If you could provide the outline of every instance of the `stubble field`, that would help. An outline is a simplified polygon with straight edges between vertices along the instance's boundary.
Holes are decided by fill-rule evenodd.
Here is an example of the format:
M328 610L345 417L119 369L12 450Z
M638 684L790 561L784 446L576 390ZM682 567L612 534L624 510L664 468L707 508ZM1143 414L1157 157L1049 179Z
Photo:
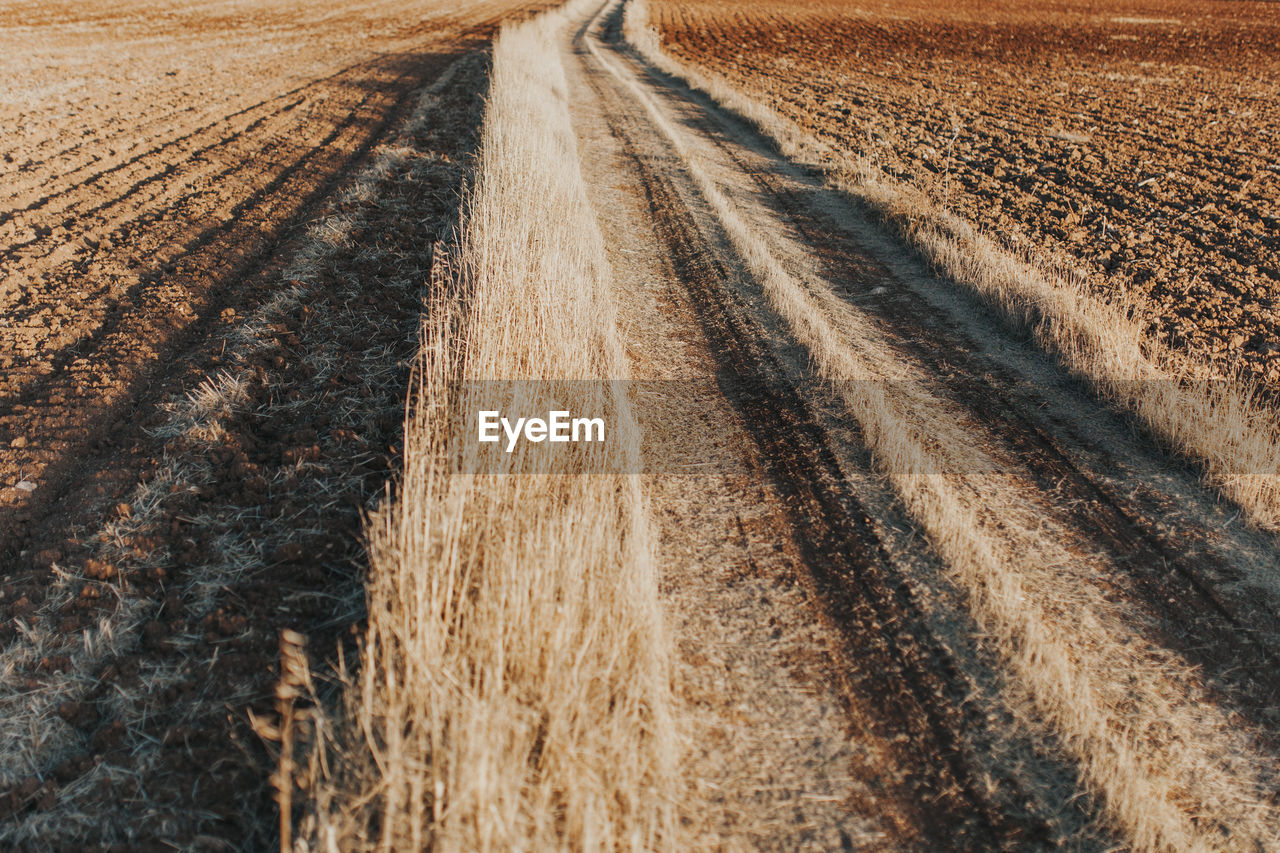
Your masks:
M1280 24L1273 4L1225 2L991 2L875 4L732 0L712 3L653 2L651 16L671 54L723 76L839 150L866 158L889 175L924 189L931 197L1021 252L1058 259L1060 266L1082 272L1097 292L1134 301L1152 332L1225 373L1240 369L1248 378L1275 384L1280 376L1280 73Z

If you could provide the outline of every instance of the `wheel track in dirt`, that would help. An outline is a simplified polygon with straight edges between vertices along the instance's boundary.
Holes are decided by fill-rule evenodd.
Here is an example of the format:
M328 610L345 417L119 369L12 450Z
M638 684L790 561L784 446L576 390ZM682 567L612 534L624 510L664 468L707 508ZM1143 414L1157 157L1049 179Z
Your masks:
M1102 471L1120 466L1109 455L1089 468L1077 461L1088 442L1066 424L1055 425L1066 434L1055 438L1044 422L1028 413L1037 403L1018 389L1019 377L976 355L978 348L946 315L918 297L889 291L860 298L856 304L892 332L901 351L922 361L954 367L936 372L939 389L986 427L993 442L1006 443L1009 455L1028 467L1043 491L1053 494L1059 511L1065 508L1076 530L1091 530L1096 543L1111 553L1114 564L1129 568L1133 593L1163 626L1162 642L1205 667L1217 679L1232 685L1246 700L1239 709L1255 722L1261 722L1280 698L1280 617L1265 601L1238 594L1228 597L1209 576L1222 575L1222 557L1211 552L1188 553L1188 544L1210 537L1207 531L1185 530L1162 532L1143 522L1161 513L1159 506L1139 506L1134 497L1124 498L1103 480ZM824 276L835 283L866 264L866 257L843 252L840 245L857 245L857 237L846 233L834 242L830 235L842 233L839 224L830 218L822 221L773 173L750 166L719 134L729 127L720 111L708 109L707 136L768 196L821 262ZM881 267L866 274L890 276L890 271ZM1202 619L1206 607L1219 618Z
M865 509L844 485L845 475L808 403L788 379L746 304L722 284L736 275L717 240L698 223L661 159L641 153L633 138L640 131L619 94L601 86L602 71L591 78L600 98L620 105L608 121L639 176L653 215L653 226L670 255L673 274L685 287L721 372L720 385L755 440L773 485L786 500L791 525L784 533L805 557L808 580L828 619L849 642L848 671L834 674L855 696L877 696L875 724L900 745L893 758L908 771L909 783L891 796L906 815L893 822L900 842L929 849L989 850L1046 842L1051 833L1043 818L1033 812L1015 813L1009 804L1028 801L1013 778L1000 780L1007 786L1000 806L982 791L977 771L957 732L984 725L978 709L965 703L970 688L943 642L933 634L908 585L897 575ZM620 18L616 13L606 23L605 37L617 44Z
M204 110L206 119L193 130L166 138L136 154L123 156L109 154L104 157L95 153L94 148L112 148L115 143L152 139L157 128L161 137L175 129L175 117L200 111L202 107L182 102L182 89L203 89L217 79L211 75L185 81L162 93L153 93L148 100L166 103L179 101L160 112L133 99L126 104L132 111L116 118L113 128L106 132L87 136L74 144L33 157L28 155L18 166L20 175L37 172L24 183L21 179L13 184L19 189L0 200L8 209L0 217L0 225L20 214L37 210L63 193L49 193L25 202L40 189L50 188L47 176L39 175L40 168L84 151L88 159L61 164L55 181L66 182L97 166L102 168L82 178L81 185L92 183L108 173L133 164L137 159L158 155L190 138L278 101L310 92L320 86L334 83L360 69L374 66L383 55L344 66L329 74L312 79L262 100L252 101L229 112L220 111L215 104ZM35 144L35 152L62 139L62 134L51 134Z
M187 159L178 163L171 162L131 184L122 194L83 210L74 211L67 219L76 221L78 228L86 224L97 233L118 241L133 227L150 225L176 216L183 208L212 197L215 203L223 201L216 184L254 168L237 156L232 143L246 141L256 157L270 157L296 127L287 123L263 135L255 134L266 121L280 118L287 110L283 109L275 113L260 117L245 127L212 143L184 153ZM282 188L292 176L306 169L311 160L321 157L325 146L339 141L339 137L356 123L355 111L369 102L371 94L359 103L314 147L309 147L301 157L287 164L264 185L230 209L216 228L230 229L232 217L245 213ZM29 267L19 265L13 273L30 277L42 272L47 275L77 251L79 247L59 241L42 254L26 255L20 260L30 263ZM234 163L219 170L211 162L205 170L187 171L183 168L205 159L214 150ZM178 186L161 186L161 191L148 197L133 199L149 186L170 178L178 179ZM10 310L10 316L22 320L24 303L31 303L33 294L28 291ZM14 246L15 250L47 241L42 237ZM189 186L202 181L215 186L190 192ZM131 201L131 205L111 216L101 215ZM202 233L195 242L196 249L204 242ZM164 238L150 231L147 236ZM181 234L182 224L174 223Z
M63 197L102 182L127 183L123 191L84 209L76 209L74 200L67 207L57 207L47 212L51 220L59 216L78 220L115 207L155 180L165 179L187 164L243 139L257 150L258 131L261 124L278 118L304 104L324 101L334 96L340 101L332 111L354 114L379 94L378 87L366 83L403 61L407 53L388 53L355 63L267 98L215 117L190 130L135 153L69 184L82 172L96 165L91 162L70 169L62 168L52 182L46 179L38 181L40 196L24 203L22 191L0 201L7 209L0 213L0 227L20 215L42 211ZM190 106L154 116L148 116L141 122L120 128L117 134L93 138L92 145L102 146L120 135L146 139L149 127L168 127L173 117L189 110ZM43 160L29 160L20 165L23 170L34 169L89 143L82 143ZM41 237L4 246L7 252L16 252L40 243ZM131 183L116 180L126 171L152 172ZM298 121L275 134L283 138L299 131L306 121ZM206 143L205 138L224 126L232 128L230 133ZM344 102L345 92L366 90L356 102ZM498 22L490 20L479 23L472 31L492 29ZM206 174L192 172L192 179L207 178ZM187 88L199 87L188 82Z
M139 151L128 153L111 162L109 155L79 163L61 163L58 174L52 178L37 174L30 179L32 186L20 189L3 199L6 209L0 213L0 225L24 214L40 210L75 189L92 185L147 158L158 159L162 164L177 158L168 156L175 146L180 146L223 125L265 109L278 102L305 95L317 88L338 82L359 69L373 65L375 61L364 61L341 68L326 76L310 80L264 99L258 100L228 112L213 110L211 117L191 129L165 137L164 131L181 131L181 125L175 126L174 117L200 109L190 104L170 107L160 112L144 108L137 111L137 121L128 121L133 115L123 117L116 128L107 133L88 136L78 143L40 158L28 158L18 166L22 172L32 172L84 149L92 159L95 146L111 148L120 139L146 142L156 135L152 131L159 127L162 138ZM174 100L174 95L166 92L166 96L154 95L153 100ZM81 174L101 164L97 172ZM204 84L206 78L186 86ZM303 103L302 97L294 103Z
M88 165L59 171L51 182L48 176L38 178L41 196L23 204L21 193L8 197L0 214L0 226L25 213L44 212L45 218L32 224L34 228L55 232L0 246L0 258L14 254L20 262L37 262L58 252L61 244L87 230L86 221L124 203L150 184L176 176L184 178L186 187L198 181L215 182L224 180L239 169L252 168L247 156L238 160L236 154L259 155L270 153L276 146L273 140L286 140L300 133L309 121L304 117L264 135L260 125L278 119L302 104L322 103L332 96L339 102L327 111L353 118L383 91L397 87L407 72L396 72L395 66L412 60L412 50L379 54L213 119L185 133L131 155L54 192L47 190L73 178ZM443 29L473 34L493 31L504 19L501 15L474 21L431 20L409 30L403 38ZM102 193L49 210L43 210L57 200L102 182L125 185L114 195L102 200ZM137 136L149 126L166 124L171 117L186 110L174 110L121 128L119 133ZM190 165L224 150L232 164L219 173L212 162L204 169L191 170ZM219 138L206 142L206 137L224 126L244 124ZM25 249L48 243L55 244L42 254L21 253ZM27 161L19 167L26 171L46 161ZM378 74L397 74L391 82L377 80ZM18 266L8 274L30 274L31 270ZM362 91L363 95L352 104L347 93ZM94 145L103 145L114 137L91 139ZM242 153L231 146L240 141L248 143ZM129 222L128 213L107 222ZM66 234L67 223L75 220L74 233ZM155 201L154 197L138 203L141 208Z
M412 50L381 53L265 99L215 117L190 131L161 142L62 187L93 164L61 169L51 182L47 175L37 178L41 196L24 202L21 191L4 199L5 210L0 211L0 226L26 213L44 213L44 219L33 224L37 229L54 229L56 235L42 235L0 246L0 257L14 255L21 261L36 262L55 254L65 239L65 223L75 220L75 232L86 231L85 221L121 205L153 183L179 175L188 187L198 181L220 182L239 170L253 168L246 155L268 154L276 147L271 140L286 140L300 133L309 121L305 118L282 123L278 130L264 134L260 125L276 120L301 105L336 97L338 103L327 110L332 114L346 113L351 120L379 94L400 84L408 72L395 70L395 66L412 60ZM473 34L493 31L505 18L498 16L465 23L434 19L410 30L402 38L443 29ZM145 120L119 128L119 135L137 136L151 126L164 126L172 117L187 110L176 109L154 117L145 113ZM45 210L57 200L102 183L125 185L105 200L100 193ZM224 149L232 165L219 172L213 162L202 170L189 167ZM21 253L25 249L51 242L54 246L41 254ZM59 155L22 163L20 169L31 170ZM230 125L232 131L210 141L205 138ZM91 144L101 146L115 136L94 137ZM393 80L378 82L378 74L396 74ZM352 104L347 93L364 91ZM245 151L237 152L232 145L246 141ZM20 266L9 274L25 274L31 271ZM129 214L113 218L117 222L129 222ZM154 198L141 201L138 208L154 202ZM66 150L74 150L89 143L85 142Z
M658 224L670 220L664 240L724 369L758 377L769 362L769 347L761 333L747 334L751 309L732 294L737 249L688 237L697 226L688 210L699 189L682 198L671 178L660 177L673 160L708 161L709 182L734 181L729 172L755 185L754 197L772 226L784 230L818 268L816 279L838 288L853 276L859 286L837 296L882 332L889 357L916 366L929 383L927 391L964 413L977 440L1014 474L1035 509L1062 532L1062 546L1110 572L1096 583L1127 612L1126 631L1204 672L1210 701L1225 714L1243 717L1265 751L1276 747L1274 701L1280 690L1275 666L1280 625L1270 590L1249 587L1275 558L1275 543L1232 524L1185 465L1164 455L1039 353L1023 335L1000 328L974 300L917 285L871 289L879 280L896 284L921 277L877 260L889 256L908 266L916 262L883 236L868 249L865 226L849 231L831 219L830 204L796 197L779 175L818 197L822 181L783 162L754 132L623 50L616 58L650 81L650 97L667 102L673 123L719 152L636 156ZM814 444L787 447L786 431L806 402L776 376L754 393L726 391L756 435L777 486L803 507L797 525L831 511L812 493L812 483L840 477L840 471L810 457ZM841 588L824 575L824 564L841 565L840 547L867 549L867 540L834 543L820 538L803 545L820 592L843 627L862 641L872 630L913 631L885 617L902 605L870 586ZM982 814L986 843L1033 843L1046 838L968 789L968 805ZM942 771L962 780L968 768L944 747L933 753L954 763L945 771L928 766L931 752L922 750L911 770L937 786ZM938 668L915 683L957 683L944 657L921 656L922 666ZM841 611L842 598L861 594L877 612L874 621ZM933 742L957 741L958 719L943 709L933 717L937 728L954 727ZM1049 378L1050 413L1040 414L1032 379ZM1076 415L1097 411L1102 415L1100 437L1090 434L1086 417L1062 417L1064 403ZM616 9L601 40L616 52L620 42ZM840 522L851 528L866 513L855 506ZM1000 358L992 353L1006 345L1019 355ZM844 201L843 216L862 220ZM1155 471L1161 486L1141 481ZM944 835L940 843L967 843ZM820 443L822 428L810 423Z

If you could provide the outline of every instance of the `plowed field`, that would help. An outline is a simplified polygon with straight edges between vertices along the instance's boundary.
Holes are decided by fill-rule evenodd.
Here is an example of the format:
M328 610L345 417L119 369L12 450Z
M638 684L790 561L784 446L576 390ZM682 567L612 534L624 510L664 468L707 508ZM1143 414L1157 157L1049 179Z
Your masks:
M659 0L650 6L667 51L725 77L835 147L865 158L1019 249L1060 258L1066 268L1079 268L1099 292L1124 293L1138 302L1151 327L1164 338L1227 371L1240 367L1252 378L1280 383L1280 18L1269 3L1070 0L1047 5L1015 0L991 2L871 4L748 0L688 3Z
M0 847L6 849L261 849L272 844L271 757L246 712L270 710L279 628L304 630L329 650L360 612L360 509L381 492L399 450L406 381L433 247L455 224L462 178L482 113L488 39L516 3L408 3L182 2L127 0L107 3L4 3L0 8L0 395Z

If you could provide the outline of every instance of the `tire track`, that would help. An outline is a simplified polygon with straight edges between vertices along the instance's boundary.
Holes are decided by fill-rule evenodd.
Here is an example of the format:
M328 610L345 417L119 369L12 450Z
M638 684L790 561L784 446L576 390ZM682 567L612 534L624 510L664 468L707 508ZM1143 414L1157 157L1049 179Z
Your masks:
M1256 725L1267 727L1280 694L1280 618L1269 600L1224 591L1220 584L1241 576L1222 569L1232 558L1210 543L1219 537L1215 531L1185 526L1162 532L1151 525L1168 510L1149 500L1145 507L1120 494L1103 472L1122 468L1110 453L1090 466L1083 458L1089 442L1063 422L1051 424L1036 415L1044 401L1026 393L1013 367L983 354L981 346L940 309L909 293L864 287L855 304L878 320L904 357L952 367L936 373L937 389L984 427L990 444L1003 446L1003 455L1025 466L1037 486L1054 500L1044 511L1062 514L1070 529L1088 533L1090 547L1107 552L1112 563L1127 570L1130 594L1161 624L1159 642L1204 667L1216 681L1230 686L1219 698L1232 704ZM866 254L840 247L861 245L834 217L823 217L773 172L753 166L719 135L727 130L744 133L746 128L729 126L717 112L707 112L706 134L768 197L820 262L822 275L833 283L848 279L849 271L866 265ZM885 278L893 274L882 266L861 274ZM845 287L852 301L855 285ZM1195 475L1182 470L1184 480Z
M906 781L890 796L901 815L894 824L901 843L931 849L989 850L1047 843L1053 833L1046 818L1026 806L1030 801L1013 777L1004 779L999 803L990 796L961 733L984 727L979 707L965 704L972 688L930 626L874 531L870 516L844 484L845 475L808 403L787 377L750 308L724 285L738 275L719 238L705 233L671 174L667 159L644 154L636 136L645 132L624 94L609 89L605 72L599 70L591 79L598 96L613 105L608 119L640 179L654 227L701 322L703 334L721 369L721 390L740 413L767 464L770 483L785 499L791 525L781 535L792 540L803 556L816 599L849 644L848 671L840 674L854 697L875 696L876 727L898 745L892 757ZM605 39L616 39L619 20L616 10L606 21Z
M1276 543L1235 528L1184 467L1169 464L1110 415L1106 432L1081 428L1101 406L1039 354L936 281L849 205L832 214L834 197L816 180L781 162L743 128L723 134L706 115L718 110L658 76L646 82L642 62L600 58L668 139L669 159L688 172L698 195L724 230L728 256L745 266L764 299L754 295L747 309L782 322L771 346L800 350L810 359L807 371L827 380L862 430L879 468L973 598L968 607L983 632L993 635L1011 676L1010 701L1026 701L1027 720L1068 752L1106 822L1139 850L1202 845L1212 847L1220 831L1244 847L1275 838L1273 674L1274 617L1260 634L1246 630L1244 615L1274 612ZM1172 557L1180 561L1164 573L1132 564ZM1034 392L1048 396L1054 418L1035 413ZM1117 497L1135 490L1147 514ZM1197 536L1207 543L1189 558L1184 552ZM739 289L732 276L720 275L720 289ZM1263 599L1261 610L1245 605L1248 595ZM1228 672L1244 659L1249 673ZM1138 476L1160 470L1154 482Z
M17 255L51 237L65 238L60 232L64 223L76 220L76 231L84 231L83 221L123 203L147 185L177 174L183 166L225 149L228 160L238 155L231 145L244 140L250 143L244 154L245 162L268 150L260 140L269 138L259 126L305 104L322 104L336 97L338 104L328 104L327 112L334 115L344 109L358 113L379 88L367 84L411 54L411 48L400 51L385 51L265 99L217 117L187 132L131 155L55 192L48 191L74 178L89 165L73 169L61 168L51 183L48 175L39 175L40 198L23 202L21 193L9 196L0 212L0 227L25 213L43 212L41 220L31 224L36 231L51 229L55 232L12 243L0 249L0 256ZM410 43L423 33L465 29L472 33L492 31L504 18L500 15L476 21L446 18L432 19L407 29L399 38ZM102 182L128 184L114 196L103 198L104 193L45 210L57 200L73 194L78 195ZM124 122L118 133L146 139L149 126L160 125L181 110L139 123ZM217 183L229 178L232 172L214 174L207 170L183 172L188 186L198 181ZM299 116L295 124L279 130L277 138L298 140L299 131L310 123L309 117ZM222 127L235 124L243 118L244 126L211 142L203 142L204 137ZM109 148L113 136L92 138L93 146ZM344 103L351 93L365 92L354 106ZM23 162L21 170L35 169L47 160ZM38 260L50 256L48 252L23 259ZM185 81L186 88L199 88L198 82ZM77 205L95 201L94 207L81 208ZM134 179L131 174L153 172Z

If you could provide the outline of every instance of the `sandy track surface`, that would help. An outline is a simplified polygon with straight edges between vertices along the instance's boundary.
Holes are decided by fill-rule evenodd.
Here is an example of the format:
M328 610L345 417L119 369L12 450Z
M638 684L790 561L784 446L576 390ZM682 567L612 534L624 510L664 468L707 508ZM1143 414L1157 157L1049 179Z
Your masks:
M691 429L716 431L747 477L662 475L651 482L686 679L700 714L705 760L691 771L717 791L728 817L705 830L724 844L945 849L1186 843L1205 827L1237 833L1242 849L1276 840L1276 659L1280 649L1276 542L1246 529L1184 468L1081 389L1024 339L1011 335L957 289L929 274L846 202L779 157L748 129L620 48L618 9L613 4L576 35L571 66L587 179L597 186L625 304L633 359L655 378L719 377L724 399L707 407L704 421L649 440L677 442ZM882 449L886 423L925 446L926 469L902 470ZM946 495L966 524L939 518L937 495ZM760 652L759 624L776 626L773 652ZM803 323L785 311L785 298L814 307ZM782 272L761 273L763 254ZM779 279L796 290L782 299Z
M270 757L245 710L270 711L280 627L306 631L328 652L360 613L360 511L382 490L399 452L407 374L435 241L446 239L456 221L461 183L483 110L487 38L517 4L477 4L461 15L431 4L230 4L6 4L0 11L5 126L0 191L0 542L0 845L10 849L260 849L271 844Z

